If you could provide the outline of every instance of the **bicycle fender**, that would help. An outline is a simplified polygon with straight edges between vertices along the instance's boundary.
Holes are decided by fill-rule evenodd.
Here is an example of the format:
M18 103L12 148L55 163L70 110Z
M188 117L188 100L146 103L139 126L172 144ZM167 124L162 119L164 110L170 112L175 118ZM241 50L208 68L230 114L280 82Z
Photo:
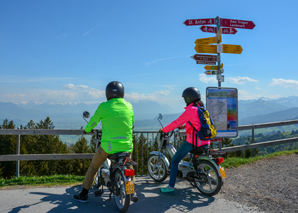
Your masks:
M204 156L200 156L196 159L199 161L208 161L212 163L215 167L216 168L219 175L221 178L221 174L219 170L219 166L212 160L210 160L210 158Z
M159 155L164 162L166 166L168 171L169 171L170 165L170 164L167 158L166 157L163 153L160 153ZM154 151L150 152L150 155L154 155L158 156L159 151L158 153L158 151Z

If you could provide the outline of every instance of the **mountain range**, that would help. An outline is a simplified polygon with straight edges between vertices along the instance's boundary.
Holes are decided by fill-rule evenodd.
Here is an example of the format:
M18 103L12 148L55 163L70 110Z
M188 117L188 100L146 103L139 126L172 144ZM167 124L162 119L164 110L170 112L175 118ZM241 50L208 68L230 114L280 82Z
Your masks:
M85 125L85 121L82 118L82 112L86 110L93 114L97 108L98 103L89 104L81 103L74 104L68 103L50 103L46 102L40 103L30 102L17 104L0 102L0 122L2 123L4 119L13 120L16 125L26 125L31 120L37 121L44 120L48 115L54 123L56 129L60 128L75 129ZM286 98L270 99L262 98L255 100L238 100L238 120L240 125L245 125L280 121L298 119L298 96L291 96ZM158 113L163 113L163 118L162 123L165 125L178 118L183 111L183 109L179 112L175 112L171 107L151 101L141 101L136 103L132 103L135 114L135 130L156 130L160 128L160 124L157 120Z

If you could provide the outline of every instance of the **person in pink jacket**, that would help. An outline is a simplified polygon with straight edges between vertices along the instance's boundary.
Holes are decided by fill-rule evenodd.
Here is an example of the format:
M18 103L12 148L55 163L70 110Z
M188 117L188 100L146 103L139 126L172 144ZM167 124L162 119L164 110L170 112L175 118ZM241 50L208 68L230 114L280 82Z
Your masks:
M161 193L169 195L175 195L174 187L178 171L178 165L181 160L193 149L193 143L198 147L205 145L210 145L210 140L202 141L196 136L196 132L193 134L194 128L198 131L200 131L201 125L200 120L198 114L198 107L204 108L204 104L201 100L201 96L199 90L194 87L188 87L183 91L182 96L186 104L185 110L183 114L177 119L170 123L170 124L159 130L159 132L163 132L167 133L183 125L185 127L187 138L186 136L186 141L183 142L171 160L170 177L169 185L165 188L160 189ZM193 128L189 123L190 121L193 126ZM197 138L193 138L193 135ZM194 142L196 140L196 145Z

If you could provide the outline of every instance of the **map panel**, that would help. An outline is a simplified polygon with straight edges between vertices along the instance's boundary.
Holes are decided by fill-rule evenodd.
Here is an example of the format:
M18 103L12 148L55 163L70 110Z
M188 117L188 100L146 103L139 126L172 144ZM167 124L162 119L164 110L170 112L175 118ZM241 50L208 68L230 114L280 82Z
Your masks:
M238 134L238 105L237 107L238 99L238 94L236 88L220 88L208 87L206 93L206 107L213 120L215 127L217 131L217 135L216 138L221 138L225 137L227 138L232 137L236 137Z

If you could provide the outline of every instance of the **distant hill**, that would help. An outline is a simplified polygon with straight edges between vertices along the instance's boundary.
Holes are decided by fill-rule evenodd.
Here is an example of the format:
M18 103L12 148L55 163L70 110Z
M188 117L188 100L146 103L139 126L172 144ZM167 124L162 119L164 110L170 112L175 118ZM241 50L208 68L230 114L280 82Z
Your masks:
M271 113L244 118L239 121L240 125L246 125L263 123L274 122L289 120L293 120L298 119L298 107L294 107L289 109L278 111Z
M242 118L249 117L258 115L262 115L278 111L284 110L290 108L290 107L280 104L281 102L278 103L274 101L262 98L252 102L244 103L246 102L239 101L238 108L238 113L239 119L244 119ZM298 108L298 104L297 102L297 106Z

